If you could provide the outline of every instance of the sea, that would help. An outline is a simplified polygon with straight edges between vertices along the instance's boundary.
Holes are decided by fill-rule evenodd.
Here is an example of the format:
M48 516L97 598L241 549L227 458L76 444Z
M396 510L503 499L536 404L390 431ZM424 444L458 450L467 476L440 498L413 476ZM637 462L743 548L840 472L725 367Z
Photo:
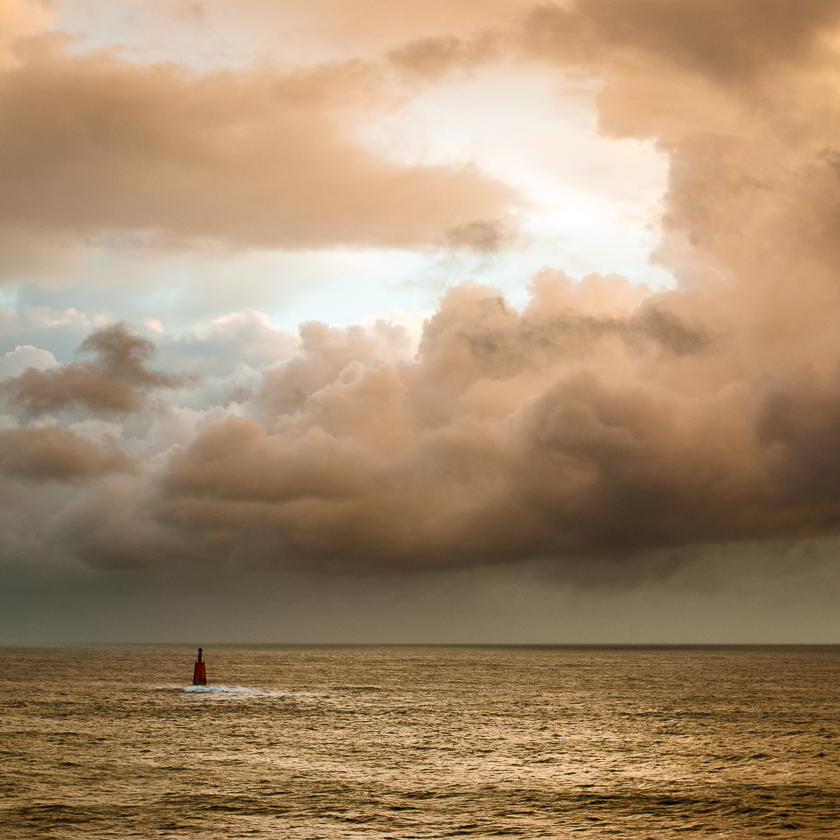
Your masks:
M840 646L782 647L213 646L204 645L209 686L190 686L195 649L189 645L107 647L0 648L0 840L111 838L326 840L441 838L626 838L634 840L702 837L738 839L837 840L840 836Z

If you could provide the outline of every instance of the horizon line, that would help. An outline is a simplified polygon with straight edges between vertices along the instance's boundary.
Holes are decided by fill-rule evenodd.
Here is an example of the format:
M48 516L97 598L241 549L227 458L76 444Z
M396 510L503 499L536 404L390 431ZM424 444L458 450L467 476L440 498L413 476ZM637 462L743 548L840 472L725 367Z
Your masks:
M413 648L529 648L588 649L649 649L666 648L685 649L708 648L775 648L840 647L840 641L784 642L453 642L391 642L387 641L353 642L231 641L204 641L200 642L174 641L97 641L74 640L68 641L12 642L0 641L0 648L51 648L84 647L175 647L195 648L199 643L204 648L267 647L355 648L372 647Z

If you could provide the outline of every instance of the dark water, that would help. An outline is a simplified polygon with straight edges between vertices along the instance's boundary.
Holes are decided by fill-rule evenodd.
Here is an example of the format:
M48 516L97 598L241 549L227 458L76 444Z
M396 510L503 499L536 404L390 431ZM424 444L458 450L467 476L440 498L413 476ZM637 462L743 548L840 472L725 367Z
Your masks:
M470 837L635 838L840 838L840 648L637 649L499 648L358 648L228 647L206 650L210 682L234 688L229 692L185 693L194 650L184 647L0 649L0 839L32 838L443 838Z

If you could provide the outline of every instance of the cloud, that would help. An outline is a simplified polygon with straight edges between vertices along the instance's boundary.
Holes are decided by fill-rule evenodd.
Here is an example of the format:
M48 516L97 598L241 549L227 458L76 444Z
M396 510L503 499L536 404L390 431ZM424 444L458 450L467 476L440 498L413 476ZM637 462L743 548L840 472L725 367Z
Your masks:
M455 249L466 249L480 253L491 254L502 250L511 244L515 237L508 222L502 219L478 220L453 228L447 232L446 242L449 247Z
M95 354L95 361L79 361L43 370L30 367L18 376L3 380L0 384L0 391L12 404L21 408L31 415L49 413L69 408L81 408L94 412L121 414L138 410L143 406L148 390L177 387L189 381L186 377L159 372L148 368L145 363L155 354L155 347L149 340L133 333L124 324L118 323L92 333L80 346L80 351Z
M787 272L811 272L827 257L834 203L829 161L835 144L828 127L837 107L828 91L834 86L840 9L828 0L809 0L795 8L781 1L757 5L746 0L729 0L699 5L688 0L638 0L617 4L596 0L582 0L571 9L544 5L531 13L520 44L526 55L546 60L558 68L600 79L599 122L603 131L622 137L653 138L669 154L671 170L664 219L665 233L688 241L700 259L746 286L774 282ZM748 240L763 247L744 247ZM674 266L681 275L685 266Z
M414 38L387 53L391 63L410 78L414 76L424 80L440 77L454 69L461 70L488 63L505 55L508 51L506 45L499 42L498 36L489 31L473 37L460 38L451 35L443 37Z
M779 477L810 468L804 451L789 447L790 463L780 472L778 437L797 438L779 419L768 421L771 393L761 378L733 379L731 364L738 355L700 320L686 322L679 293L647 294L622 279L591 277L578 286L559 274L541 276L528 307L517 312L492 288L464 287L451 291L425 327L417 358L412 358L403 331L386 325L338 330L314 323L303 327L300 354L270 370L242 416L226 416L196 428L193 437L158 461L153 476L137 477L127 498L100 489L79 499L61 518L79 553L98 565L123 565L145 556L152 542L158 557L177 563L230 562L247 555L249 563L349 572L400 571L587 556L625 557L652 550L825 531L838 502L830 492L801 501L785 495ZM95 540L84 523L120 521L130 515L132 547L123 529L95 528ZM721 361L727 359L715 377L692 375Z
M788 3L581 0L573 6L540 6L510 38L519 53L565 75L577 73L598 83L601 129L619 136L653 138L671 159L661 255L675 272L677 288L658 294L619 277L587 277L577 285L557 271L538 275L528 305L518 310L496 289L471 285L450 290L425 326L419 349L393 324L341 329L315 322L304 324L292 359L282 339L252 320L221 327L206 343L224 349L253 329L263 337L247 350L263 374L237 394L236 405L193 408L150 453L145 471L102 477L54 515L56 529L78 555L99 567L174 564L249 568L257 564L338 572L401 572L497 563L598 563L747 541L765 544L836 534L840 508L834 435L840 415L837 156L832 130L836 111L836 4L811 0L795 7ZM36 168L37 144L14 146L4 165L32 189L15 191L8 204L57 225L158 224L173 234L299 247L341 241L418 245L446 239L487 252L504 245L497 223L507 198L477 173L399 167L372 159L334 130L334 98L367 100L367 66L341 65L281 78L235 73L191 78L165 67L134 68L105 55L71 58L47 54L18 69L15 92L32 91L27 103L68 102L64 120L50 119L48 151L62 138L67 157ZM15 403L34 412L77 406L122 413L140 406L148 390L175 385L172 377L147 368L152 346L122 330L88 339L99 360L24 373L4 386ZM389 55L429 73L475 56L437 41ZM92 164L103 172L102 185L86 196L70 176Z
M45 348L58 360L63 361L72 357L74 351L89 334L113 321L114 317L85 311L72 307L68 308L40 305L18 305L0 307L0 335L4 337L8 353L15 353L15 348L28 345L38 348ZM3 368L3 376L16 375L22 371ZM47 366L39 363L30 366L42 368Z
M293 333L273 325L268 317L263 313L252 310L246 310L221 316L204 325L196 326L180 337L162 336L163 353L170 365L179 364L204 374L216 374L229 372L243 366L258 370L291 358L298 349L298 339Z
M602 382L599 375L612 362L619 367L643 358L665 367L708 346L658 305L642 304L625 319L578 314L558 307L569 281L544 279L537 297L523 314L511 309L492 289L464 288L451 292L425 330L418 360L386 364L359 335L351 346L345 333L332 342L305 342L305 355L269 376L260 403L272 407L273 430L251 418L230 419L208 429L170 463L164 482L165 520L177 531L213 532L217 540L258 543L282 562L313 564L321 568L401 569L478 563L600 550L629 550L694 540L688 518L717 474L693 448L695 428L683 433L674 400L638 383ZM696 467L701 467L693 487L675 492ZM593 371L579 370L584 352ZM714 504L709 519L722 514Z
M800 60L814 48L826 28L837 22L838 10L832 0L806 0L794 9L783 0L770 0L759 5L747 0L711 0L701 6L689 0L633 0L618 4L605 0L580 0L570 7L554 4L540 4L531 12L528 28L532 43L563 62L586 63L597 66L618 62L629 64L640 56L663 61L678 68L726 85L752 79L755 74L771 66L776 71L785 71L784 63Z
M130 471L135 467L132 459L113 441L108 441L103 445L99 445L69 430L59 426L0 429L0 472L12 478L38 482L52 481L65 482L85 480L110 473Z
M0 75L0 106L5 116L0 134L0 177L5 185L0 202L0 222L19 238L27 227L47 234L83 237L114 231L130 232L159 246L211 239L238 247L303 248L342 245L399 247L436 245L448 229L504 214L516 201L512 189L468 166L402 165L379 158L354 139L356 126L389 101L377 70L359 62L286 72L246 70L195 75L173 65L140 65L107 53L73 55L49 44L29 50L18 67Z
M53 354L49 351L29 345L18 345L12 350L0 356L0 380L18 375L28 368L42 370L54 366L57 362Z
M15 54L12 48L17 41L37 34L46 29L53 19L53 12L46 3L35 0L0 0L0 71L15 66L16 62Z

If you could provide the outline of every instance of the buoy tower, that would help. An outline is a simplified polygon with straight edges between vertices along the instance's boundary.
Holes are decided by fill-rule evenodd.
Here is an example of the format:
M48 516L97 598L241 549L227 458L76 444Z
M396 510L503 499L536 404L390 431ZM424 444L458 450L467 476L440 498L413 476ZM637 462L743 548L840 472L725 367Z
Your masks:
M194 668L192 684L203 686L207 684L206 669L205 664L202 659L203 649L199 646L198 651L197 659L194 664Z

